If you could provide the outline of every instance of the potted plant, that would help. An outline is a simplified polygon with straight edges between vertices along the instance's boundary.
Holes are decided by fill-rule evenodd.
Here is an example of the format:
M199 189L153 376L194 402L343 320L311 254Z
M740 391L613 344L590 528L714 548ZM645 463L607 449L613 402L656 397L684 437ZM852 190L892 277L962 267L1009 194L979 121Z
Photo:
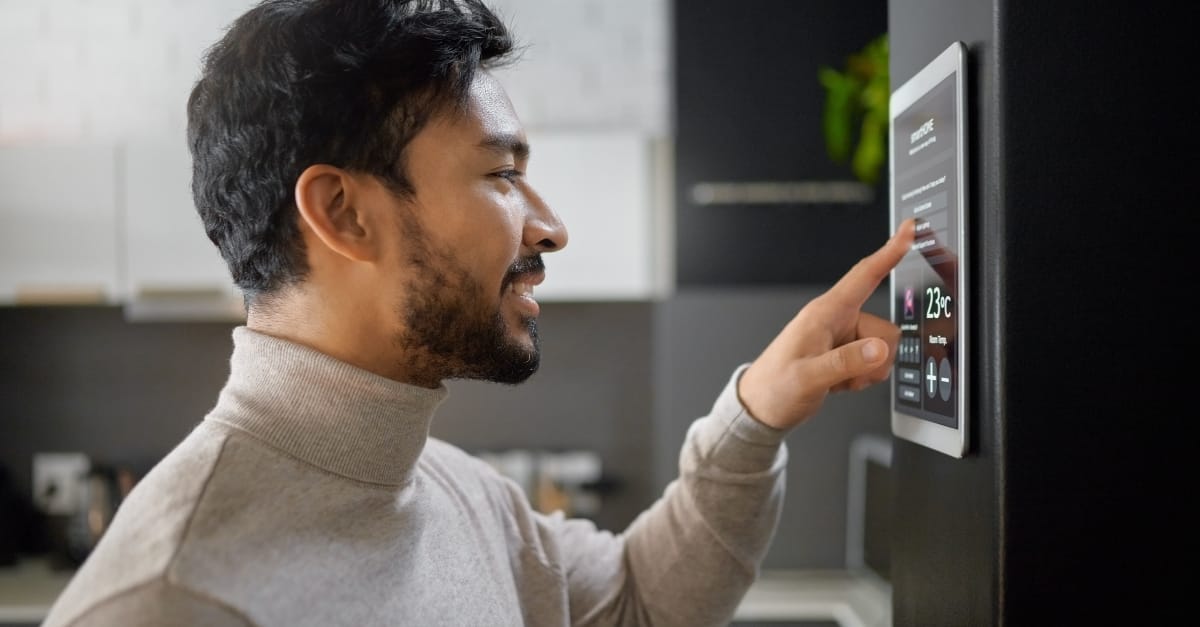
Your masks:
M847 57L845 67L840 70L825 66L819 68L818 77L826 93L822 122L827 152L832 160L840 164L848 163L855 177L864 183L873 184L879 181L881 170L887 158L888 108L890 93L888 59L888 39L886 32L867 43L862 50Z

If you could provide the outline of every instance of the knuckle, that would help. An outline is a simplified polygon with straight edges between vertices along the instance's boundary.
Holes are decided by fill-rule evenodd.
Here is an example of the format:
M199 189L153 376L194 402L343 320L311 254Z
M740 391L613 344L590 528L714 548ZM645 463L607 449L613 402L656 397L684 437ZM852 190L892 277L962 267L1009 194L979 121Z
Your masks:
M846 355L846 351L838 349L838 350L831 351L829 361L831 369L836 373L843 374L850 371L851 366Z

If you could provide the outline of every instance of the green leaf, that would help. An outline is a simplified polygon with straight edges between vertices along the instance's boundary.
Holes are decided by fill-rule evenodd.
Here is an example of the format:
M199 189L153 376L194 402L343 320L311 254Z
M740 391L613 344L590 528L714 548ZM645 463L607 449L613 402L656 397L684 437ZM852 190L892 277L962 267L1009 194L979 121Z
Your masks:
M871 110L866 112L863 118L860 136L851 164L856 176L863 182L873 184L879 180L881 169L886 159L886 146L887 120L886 111Z
M888 106L890 91L888 71L888 38L885 32L867 43L860 51L847 56L844 72L824 66L818 69L818 80L825 90L825 103L822 115L822 128L828 155L835 163L844 164L849 160L852 172L861 181L871 183L878 181L881 169L886 161Z
M822 125L828 156L837 163L845 163L849 157L852 149L853 139L852 134L855 123L852 114L852 102L856 93L855 82L840 72L827 68L821 68L820 79L825 88L827 95L824 108Z

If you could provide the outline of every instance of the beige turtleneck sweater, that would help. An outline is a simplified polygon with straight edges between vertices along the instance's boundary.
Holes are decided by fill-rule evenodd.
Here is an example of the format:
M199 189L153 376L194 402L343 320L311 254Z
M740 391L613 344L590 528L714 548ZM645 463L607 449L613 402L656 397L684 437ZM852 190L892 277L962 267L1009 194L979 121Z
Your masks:
M230 377L211 413L134 487L105 535L51 609L44 627L96 625L129 627L181 625L494 627L568 625L726 625L755 575L776 527L784 490L785 434L751 419L737 399L733 377L708 415L692 424L680 456L681 477L621 534L600 530L588 521L535 512L518 486L481 461L427 434L432 418L447 390L420 388L383 378L302 346L239 327L234 330Z

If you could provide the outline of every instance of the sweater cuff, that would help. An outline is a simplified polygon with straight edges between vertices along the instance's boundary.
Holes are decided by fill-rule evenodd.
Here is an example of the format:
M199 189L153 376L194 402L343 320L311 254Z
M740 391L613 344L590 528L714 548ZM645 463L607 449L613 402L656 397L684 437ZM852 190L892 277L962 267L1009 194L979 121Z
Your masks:
M725 387L715 402L708 418L697 423L699 450L702 456L718 466L730 471L742 473L759 472L773 468L779 461L782 445L787 432L767 425L753 418L741 402L737 393L737 382L749 364L743 364L736 369Z

